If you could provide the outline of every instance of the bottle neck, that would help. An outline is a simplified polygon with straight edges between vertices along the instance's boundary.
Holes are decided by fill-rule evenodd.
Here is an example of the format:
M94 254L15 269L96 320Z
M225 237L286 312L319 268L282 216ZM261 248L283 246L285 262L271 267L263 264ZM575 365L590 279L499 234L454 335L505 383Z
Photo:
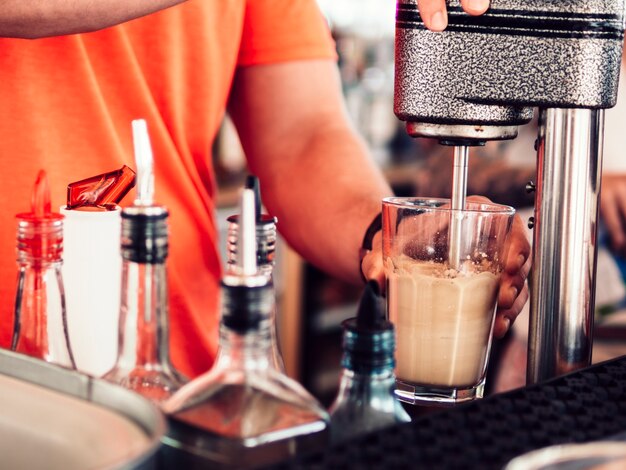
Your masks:
M218 356L215 365L248 370L260 370L269 368L272 363L272 353L275 339L272 333L272 315L274 307L274 293L272 284L262 277L256 277L257 285L249 286L244 283L240 285L223 284L222 309Z
M223 325L220 326L220 330L218 354L216 360L216 366L226 368L250 371L262 371L270 368L272 363L271 348L271 338L269 326L269 321L263 320L263 325L243 333L237 332Z
M341 372L340 388L344 388L346 392L353 393L361 393L366 390L378 391L382 390L388 392L391 387L395 387L396 376L395 375L393 369L370 374L366 374L343 368Z
M165 263L138 263L124 259L122 266L122 284L120 318L118 366L129 369L140 368L155 370L162 368L169 368L169 337L167 275Z
M395 338L393 328L387 328L380 330L367 331L358 329L356 323L356 319L349 319L344 322L344 331L342 347L344 352L341 363L343 368L359 374L375 376L381 374L385 374L389 371L393 371L395 366L394 354L395 346Z
M366 403L374 400L391 404L395 399L394 394L395 385L394 362L395 337L392 329L385 329L378 331L359 330L354 320L347 320L344 324L345 329L343 340L342 372L338 397L338 402L345 401L362 401ZM381 408L377 404L374 408ZM389 409L394 408L389 405Z
M17 258L20 265L46 266L50 263L60 263L62 258L63 250L63 217L59 214L50 214L42 218L37 217L32 214L18 214L17 243Z
M363 397L377 397L378 400L382 397L389 397L389 399L394 400L393 393L395 386L395 375L393 369L369 374L356 372L352 370L344 368L341 373L338 397L340 399L356 396Z
M62 265L62 259L60 258L44 260L46 259L35 258L27 254L18 252L17 264L19 270L31 270L34 275L43 273L50 270L54 271L56 270L60 270Z

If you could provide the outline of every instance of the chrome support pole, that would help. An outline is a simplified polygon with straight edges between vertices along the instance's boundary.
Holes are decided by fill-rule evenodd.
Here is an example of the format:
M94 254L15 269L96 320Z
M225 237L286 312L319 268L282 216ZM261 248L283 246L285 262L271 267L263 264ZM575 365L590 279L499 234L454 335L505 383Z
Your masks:
M531 385L587 366L591 363L597 248L597 227L602 161L604 111L587 109L541 109L537 154L537 181L532 266L529 282L531 291L527 381Z

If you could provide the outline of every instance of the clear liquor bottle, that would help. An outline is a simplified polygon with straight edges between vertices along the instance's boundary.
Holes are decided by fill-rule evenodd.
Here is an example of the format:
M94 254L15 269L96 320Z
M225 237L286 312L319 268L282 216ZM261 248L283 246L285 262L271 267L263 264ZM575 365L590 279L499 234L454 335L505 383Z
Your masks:
M153 164L144 121L132 121L135 134L137 162L137 195L133 205L122 210L122 230L121 237L122 271L121 303L120 307L118 353L115 365L103 378L132 390L157 403L163 402L187 381L171 364L169 352L169 322L167 272L166 264L169 247L168 228L167 221L169 214L165 207L154 204Z
M393 325L384 319L384 313L378 285L375 281L369 281L361 298L356 317L343 322L344 333L343 342L342 370L338 395L330 408L331 420L330 432L332 443L338 443L398 423L409 422L410 418L397 399L394 392L395 388L394 360L395 340Z
M320 449L327 441L328 414L314 398L299 384L272 366L270 316L274 307L274 293L271 280L257 270L253 191L247 189L243 191L237 269L230 270L222 279L222 312L219 343L220 352L212 369L183 387L162 406L169 419L169 433L164 442L167 447L165 461L185 465L209 465L220 468L242 468L267 465L307 450Z
M274 282L273 275L275 260L275 254L277 238L276 218L268 214L262 213L262 204L258 179L254 175L249 175L246 180L246 188L253 190L255 201L255 223L257 268L260 274L267 276L270 282ZM227 270L236 269L238 253L237 248L239 241L239 214L229 216L227 220L229 222L227 242L228 259L227 264ZM270 324L270 345L271 365L281 372L285 372L284 361L280 349L278 338L277 312L275 307L270 314L269 320Z
M31 212L17 214L17 245L18 279L15 303L15 311L14 326L11 349L18 352L72 369L76 368L69 341L65 303L64 285L61 271L63 247L63 215L51 211L50 192L45 172L41 171L38 175L33 191Z

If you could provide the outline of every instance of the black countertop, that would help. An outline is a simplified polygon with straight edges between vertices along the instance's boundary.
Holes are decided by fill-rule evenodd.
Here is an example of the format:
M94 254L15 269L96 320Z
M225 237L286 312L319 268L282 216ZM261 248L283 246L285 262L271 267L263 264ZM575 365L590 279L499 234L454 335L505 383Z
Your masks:
M316 454L304 456L278 466L284 469L353 469L376 468L447 469L501 469L513 458L529 451L556 444L585 442L610 438L626 431L626 355L549 381L452 408L442 409L414 419L411 423L395 426Z

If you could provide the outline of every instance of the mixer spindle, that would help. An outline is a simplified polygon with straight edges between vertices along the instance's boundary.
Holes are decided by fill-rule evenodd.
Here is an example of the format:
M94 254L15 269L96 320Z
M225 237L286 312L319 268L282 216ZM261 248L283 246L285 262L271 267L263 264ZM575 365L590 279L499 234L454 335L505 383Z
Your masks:
M459 270L461 261L460 257L462 232L461 227L463 216L462 212L455 212L464 210L467 190L468 161L469 155L469 147L465 145L454 146L453 182L451 202L451 206L453 210L450 220L449 235L449 263L451 268Z

